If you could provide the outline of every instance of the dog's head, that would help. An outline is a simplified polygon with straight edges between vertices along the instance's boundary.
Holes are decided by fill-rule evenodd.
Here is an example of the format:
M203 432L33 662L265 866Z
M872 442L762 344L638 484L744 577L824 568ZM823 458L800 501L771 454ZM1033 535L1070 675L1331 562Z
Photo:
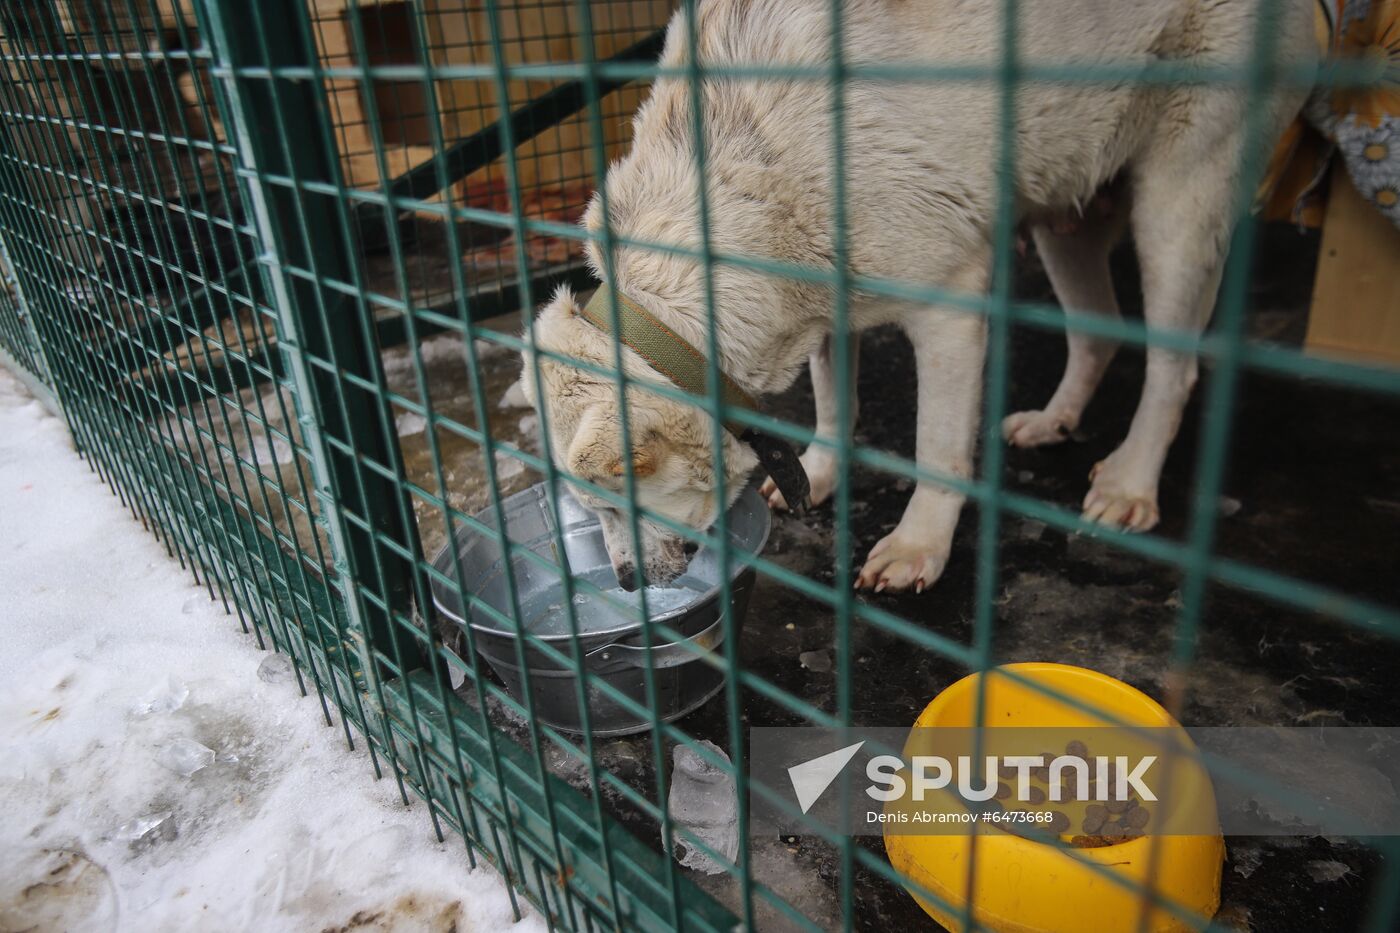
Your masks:
M738 496L757 461L750 449L723 432L726 503L717 501L710 416L696 406L665 397L633 383L627 386L627 411L631 450L624 453L617 387L613 377L585 370L545 355L526 356L521 382L526 395L547 424L555 464L563 471L610 491L625 495L625 455L630 461L640 507L698 531L707 528ZM685 539L656 521L643 517L639 521L641 556L639 560L626 511L579 484L569 484L576 499L599 515L608 552L620 585L631 591L642 583L667 584L686 570L693 549ZM616 364L612 339L580 316L581 307L569 290L562 287L535 320L535 341L541 350L580 360L611 372ZM630 378L663 384L664 379L630 349L623 347L624 370ZM542 394L538 393L531 367L538 364Z

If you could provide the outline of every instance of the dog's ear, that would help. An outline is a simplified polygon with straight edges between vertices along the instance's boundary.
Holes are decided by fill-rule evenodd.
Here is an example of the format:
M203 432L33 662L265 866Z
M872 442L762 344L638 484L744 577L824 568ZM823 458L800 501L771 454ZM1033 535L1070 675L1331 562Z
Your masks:
M622 456L620 431L615 404L599 403L592 406L583 417L570 444L567 456L567 468L577 476L603 485L616 486L616 480L626 473ZM641 478L652 476L658 469L664 455L660 439L653 434L648 434L638 442L638 434L644 430L635 425L633 438L634 444L631 458L634 477Z
M657 468L658 452L656 443L652 442L636 448L633 450L632 464L634 478L643 478L654 474ZM608 465L608 472L610 476L619 477L624 475L625 469L622 458L618 457Z
M564 319L576 316L582 312L582 306L568 285L560 285L551 298L541 309L539 317L543 321L554 319Z

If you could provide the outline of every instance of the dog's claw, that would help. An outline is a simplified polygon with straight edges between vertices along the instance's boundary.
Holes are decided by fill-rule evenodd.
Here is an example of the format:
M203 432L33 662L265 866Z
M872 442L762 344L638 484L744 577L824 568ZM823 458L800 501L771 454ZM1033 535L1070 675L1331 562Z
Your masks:
M759 490L760 496L764 498L771 509L775 511L782 511L787 509L786 502L773 480L769 478L762 483Z
M1078 418L1070 413L1061 411L1028 410L1011 414L1004 418L1002 424L1002 434L1005 441L1014 447L1029 448L1059 443L1067 439L1077 425Z
M820 505L828 499L834 490L836 479L835 459L821 449L809 449L799 459L809 479L809 499L791 510L800 515L809 509ZM790 510L789 504L772 479L767 477L760 487L759 492L767 501L771 509L778 511Z
M1141 490L1127 478L1118 475L1113 463L1106 459L1096 464L1090 474L1092 485L1083 502L1082 516L1085 520L1129 532L1147 532L1158 524L1159 514L1155 492Z
M857 579L858 588L873 586L874 593L910 591L921 593L933 584L941 574L948 556L946 550L930 546L923 540L906 540L897 529L877 544L871 551Z

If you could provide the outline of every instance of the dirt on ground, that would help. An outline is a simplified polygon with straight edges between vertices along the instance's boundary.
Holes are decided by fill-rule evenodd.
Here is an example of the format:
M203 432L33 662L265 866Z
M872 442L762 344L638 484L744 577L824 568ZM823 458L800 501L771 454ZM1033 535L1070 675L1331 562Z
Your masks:
M1394 562L1400 540L1400 452L1392 426L1400 421L1397 401L1315 381L1248 372L1241 381L1220 508L1216 551L1223 556L1392 605L1400 600ZM1400 703L1390 681L1400 664L1400 647L1367 631L1277 605L1253 592L1212 585L1183 687L1182 720L1189 725L1400 725ZM1178 628L1182 581L1179 570L1009 514L1002 520L994 651L997 661L1048 660L1092 667L1162 698ZM760 579L745 622L740 654L747 669L819 708L833 709L837 673L846 662L854 666L854 720L869 725L909 725L934 695L967 672L961 666L860 621L853 624L853 657L835 659L833 611L770 580ZM1369 889L1380 881L1381 855L1348 838L1229 838L1220 919L1232 927L1264 931L1351 930L1362 923ZM1088 472L1125 434L1142 385L1143 355L1122 351L1077 433L1058 448L1006 451L1003 481L1012 490L1072 508L1085 495ZM1249 331L1256 338L1296 346L1304 333L1318 240L1285 227L1266 228L1251 282ZM861 344L859 442L909 457L913 452L914 375L908 341L892 328L872 332ZM832 847L814 838L752 839L754 875L823 927L839 925L839 858ZM964 644L973 637L976 508L967 507L947 572L931 593L859 597ZM1062 333L1017 327L1013 333L1008 410L1039 406L1052 392L1066 357ZM825 583L832 579L834 535L829 507L801 516L777 516L767 554L783 566ZM1208 363L1163 477L1161 535L1180 542L1186 533L1205 395L1213 376ZM899 520L910 483L858 467L854 472L852 518L857 560ZM855 918L860 929L927 928L929 920L901 888L858 868ZM600 763L646 794L654 786L650 737L641 736L596 741ZM682 720L688 733L724 746L729 738L724 704L716 701ZM1134 256L1125 248L1114 258L1119 294L1127 315L1141 313ZM778 416L811 424L811 390L805 377L769 407ZM800 724L790 712L750 692L743 709L748 726ZM1033 254L1018 271L1017 297L1054 302ZM659 843L654 822L605 789L605 803L643 838ZM738 887L728 876L695 878L719 897L737 906ZM586 771L563 754L552 756L561 775L586 788ZM774 910L759 907L767 929L786 925ZM883 858L879 838L859 842Z
M1394 564L1400 537L1400 402L1319 381L1250 371L1240 381L1218 519L1215 551L1224 557L1393 606L1400 601ZM1181 574L1177 569L1008 513L1001 522L993 653L997 662L1047 660L1100 669L1160 699L1168 693L1169 662L1180 634ZM1280 606L1254 592L1217 585L1210 587L1181 688L1181 718L1187 725L1400 725L1400 700L1391 686L1400 647L1372 632ZM836 677L847 664L854 669L854 722L905 727L939 691L967 673L959 664L862 621L852 623L852 657L836 657L834 610L760 576L738 649L746 669L820 709L834 710ZM1220 918L1245 930L1351 930L1359 924L1382 861L1377 851L1347 839L1231 838ZM424 342L421 371L405 348L388 351L385 372L392 391L470 429L488 420L494 438L538 455L537 421L515 385L520 359L486 340L477 343L483 399L478 406L461 339L449 333ZM1087 491L1089 469L1123 438L1139 395L1144 365L1140 348L1122 350L1077 432L1056 448L1006 451L1002 482L1016 492L1074 509ZM1305 330L1318 238L1281 227L1265 227L1249 290L1248 331L1257 339L1298 346ZM861 343L857 442L907 457L913 456L914 374L909 344L897 330L872 331ZM481 448L451 423L431 428L421 416L396 402L396 427L410 480L470 514L491 504ZM754 875L823 927L838 925L840 860L830 846L813 838L753 838ZM861 594L858 598L967 645L973 637L977 508L966 507L946 574L923 595ZM1203 406L1214 375L1208 362L1162 477L1160 535L1181 542L1187 533ZM1050 396L1065 361L1063 333L1017 326L1012 335L1008 411L1039 406ZM766 555L784 567L823 583L833 579L834 534L830 506L799 516L777 515ZM860 467L853 472L852 549L857 562L899 519L912 487L908 481ZM926 927L928 919L902 889L859 868L855 885L858 928ZM595 741L599 764L648 797L655 794L652 739L644 735ZM726 748L730 734L724 703L716 699L681 721L686 732ZM808 425L814 415L807 377L767 404L769 412ZM1053 295L1033 252L1018 264L1015 297L1053 304ZM431 557L446 539L441 506L419 495L414 501L425 553ZM1121 303L1130 317L1141 313L1135 258L1126 247L1113 260ZM793 713L753 692L744 692L746 725L801 725ZM656 822L605 785L605 807L659 848ZM508 495L543 478L505 453L495 457L496 483ZM557 749L548 756L559 775L587 792L587 769ZM291 482L298 462L274 439L258 452ZM693 875L699 883L733 906L740 894L732 880ZM524 724L493 702L500 723L523 738ZM500 318L489 326L518 335L519 318ZM773 910L762 908L765 930L785 925ZM881 859L880 840L859 841Z

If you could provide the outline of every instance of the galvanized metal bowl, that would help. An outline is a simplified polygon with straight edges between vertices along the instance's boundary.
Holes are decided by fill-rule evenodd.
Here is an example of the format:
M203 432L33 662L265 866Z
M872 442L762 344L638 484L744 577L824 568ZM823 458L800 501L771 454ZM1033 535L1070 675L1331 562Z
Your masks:
M701 653L717 650L726 634L721 615L720 562L716 553L704 547L693 557L686 573L668 587L649 587L647 593L651 623L662 623L682 637L678 641L653 630L651 652L644 650L638 596L619 589L596 516L561 489L559 499L562 542L575 583L574 609L578 627L578 651L587 670L645 709L648 705L644 671L649 665L657 688L659 719L670 722L698 708L723 687L725 673L705 661ZM515 698L524 703L525 693L516 633L523 629L571 660L574 656L552 510L545 485L539 484L502 501L509 540L545 558L550 567L518 554L512 562L520 617L511 602L500 543L465 526L455 533L461 580L467 591L500 613L506 622L477 605L465 609L455 586L432 581L435 607L456 624L471 627L477 649ZM526 641L524 653L535 714L541 722L572 732L583 732L576 673L572 663L561 663ZM771 522L768 505L750 485L728 512L728 529L734 549L757 554L766 544ZM617 736L647 730L652 723L591 684L586 694L592 733ZM753 570L731 563L731 613L736 631L743 622L755 576ZM434 568L455 581L451 546L445 546L434 559ZM496 529L496 511L490 507L474 517L484 525Z

